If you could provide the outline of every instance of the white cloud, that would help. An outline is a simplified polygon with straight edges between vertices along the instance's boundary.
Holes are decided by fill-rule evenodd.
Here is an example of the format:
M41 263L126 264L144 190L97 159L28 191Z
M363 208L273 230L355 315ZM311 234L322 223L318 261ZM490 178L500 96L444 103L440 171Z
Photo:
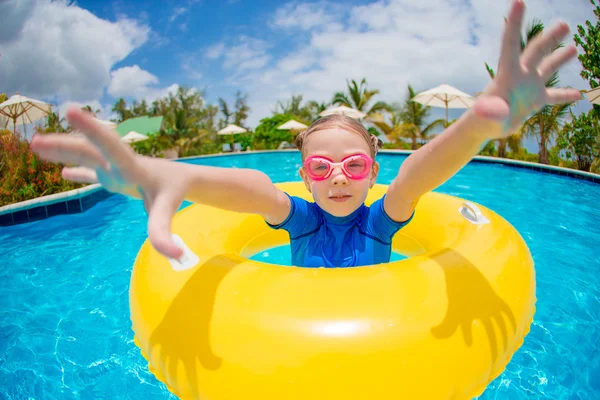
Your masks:
M266 66L272 57L266 52L271 46L265 41L260 39L252 38L242 35L231 45L227 45L223 42L218 43L208 48L204 54L205 58L212 60L222 59L222 64L225 69L235 71L233 76L237 76L244 71L261 69Z
M187 72L187 74L191 79L195 80L199 80L204 76L202 72L198 69L191 64L193 63L185 62L182 65L182 69Z
M326 28L333 23L337 26L338 21L342 16L343 9L340 5L321 3L290 3L278 9L275 13L274 21L272 23L273 27L288 28L296 28L304 30L309 30L315 28Z
M30 16L34 8L35 0L28 0L16 1L6 0L4 1L0 1L0 22L0 36L1 42L6 43L19 38L23 24Z
M224 55L224 68L236 68L237 70L254 69L261 68L265 66L270 58L266 51L268 47L267 43L263 40L250 38L245 36L239 38L239 43L229 48Z
M111 81L107 90L110 95L114 97L131 97L138 100L145 99L150 103L158 98L166 96L170 93L175 93L179 85L173 84L165 88L155 87L151 86L159 84L159 80L156 76L145 70L142 69L137 65L119 68L111 73Z
M114 97L124 97L128 96L139 97L146 93L148 89L148 85L158 84L159 80L156 76L145 70L141 69L137 64L133 66L123 67L111 72L111 81L107 90L110 95Z
M174 9L172 14L169 19L169 22L172 22L180 16L184 14L188 11L188 8L184 7L178 7Z
M170 86L162 88L148 88L148 89L144 96L140 97L140 100L144 99L150 104L157 99L166 97L170 94L176 94L178 90L179 86L178 84L171 84Z
M38 98L50 98L54 97L73 100L83 100L100 98L110 79L110 71L113 65L122 60L147 41L151 28L130 19L122 18L114 22L100 19L89 12L74 5L68 5L66 1L57 1L51 2L43 1L18 3L19 10L11 14L0 11L0 33L8 25L13 32L21 32L9 40L4 36L0 36L0 51L2 58L0 64L0 79L4 91L10 94L18 91L25 95ZM29 8L24 18L22 8ZM1 6L5 7L7 3L3 2Z
M264 57L265 62L255 61L254 68L243 71L236 69L232 74L235 83L250 94L249 101L252 110L248 125L256 126L259 119L269 115L278 99L286 100L293 94L303 94L305 100L330 101L334 92L346 89L346 80L366 78L370 88L380 89L381 93L376 99L391 102L404 101L409 83L419 92L446 82L472 95L481 90L491 81L483 63L496 67L505 17L510 2L479 0L466 1L448 0L417 1L413 0L385 0L361 6L348 7L345 14L340 14L327 3L286 5L275 12L273 28L291 34L287 37L293 44L288 51L269 64L270 56L267 52L275 43L263 42L256 48L239 46L237 57L225 55L225 66L242 65L247 60ZM566 20L574 32L577 26L593 16L588 0L568 2L545 0L528 0L525 26L534 18L540 18L548 29L559 18ZM561 84L587 89L586 83L579 77L580 64L575 60L561 70ZM443 117L443 109L433 109L437 117ZM295 32L305 29L309 31L300 36ZM257 39L243 38L246 44ZM219 47L222 56L225 49ZM336 17L345 15L342 20Z
M205 53L205 57L209 59L216 59L221 58L225 51L225 44L222 42L214 45L206 49Z
M89 101L76 102L72 101L67 101L63 103L58 106L58 112L62 119L64 118L68 109L72 106L80 107L84 107L88 105L91 107L93 112L96 113L96 117L103 120L109 120L112 118L116 117L111 110L112 106L109 104L102 105L99 100L91 100Z

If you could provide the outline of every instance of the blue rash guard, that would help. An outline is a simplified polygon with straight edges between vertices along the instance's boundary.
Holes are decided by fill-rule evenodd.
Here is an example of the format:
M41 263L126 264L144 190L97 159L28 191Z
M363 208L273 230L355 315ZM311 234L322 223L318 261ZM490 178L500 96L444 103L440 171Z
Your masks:
M289 195L291 207L288 217L279 225L266 224L275 229L284 229L289 233L292 253L292 265L306 267L348 267L375 264L389 262L391 254L391 242L394 235L398 230L410 222L414 214L406 221L402 222L394 221L388 216L383 207L385 196L374 202L369 206L363 205L346 217L336 217L324 211L314 202L310 202L298 197Z

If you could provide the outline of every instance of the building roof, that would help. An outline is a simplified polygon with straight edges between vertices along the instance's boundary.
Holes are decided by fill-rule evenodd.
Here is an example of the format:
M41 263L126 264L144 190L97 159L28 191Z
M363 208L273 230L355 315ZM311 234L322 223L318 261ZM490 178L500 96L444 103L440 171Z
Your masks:
M145 116L128 119L122 122L117 126L116 130L119 134L122 137L132 131L136 132L140 134L145 135L156 133L160 131L162 127L163 117L161 116L153 117Z

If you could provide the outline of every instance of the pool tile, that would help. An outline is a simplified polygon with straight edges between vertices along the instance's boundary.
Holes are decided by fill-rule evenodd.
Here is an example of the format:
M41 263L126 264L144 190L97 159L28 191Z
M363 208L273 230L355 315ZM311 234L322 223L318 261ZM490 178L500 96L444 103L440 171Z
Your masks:
M12 214L14 213L8 213L0 215L0 226L6 226L13 225L13 218Z
M67 206L65 202L59 202L46 206L47 212L49 217L62 214L66 214L67 212Z
M17 211L13 213L13 215L14 223L17 224L24 223L29 221L27 210L20 210L22 211Z
M80 199L76 199L67 201L66 203L67 205L67 211L69 214L73 213L77 213L82 212Z
M98 190L92 194L82 198L81 200L82 210L84 211L92 207L98 203L99 202L113 195L109 192L105 190Z
M45 205L40 207L37 207L29 209L28 210L29 221L34 221L44 219L47 217Z

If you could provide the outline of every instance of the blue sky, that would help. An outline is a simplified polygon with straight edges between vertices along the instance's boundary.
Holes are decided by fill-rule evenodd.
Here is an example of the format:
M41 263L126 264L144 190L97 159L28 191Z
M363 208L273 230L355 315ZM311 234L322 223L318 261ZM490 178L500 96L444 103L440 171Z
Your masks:
M110 109L117 98L152 100L176 89L178 85L206 90L206 100L213 104L220 96L231 102L237 90L247 93L251 109L248 126L255 127L260 119L270 115L278 100L289 100L293 94L303 94L305 100L329 101L335 91L345 90L347 79L367 79L369 87L381 90L378 100L398 103L406 98L408 83L418 92L445 83L473 95L490 82L483 62L496 65L504 17L509 5L509 0L414 0L290 1L211 0L181 1L92 1L4 0L0 5L0 90L12 94L17 91L24 95L52 102L63 112L69 104L91 104L104 119L112 117ZM527 0L526 22L536 17L549 26L559 18L566 20L573 28L594 17L588 0ZM580 65L576 60L561 70L561 83L587 90L587 84L579 77ZM433 118L443 118L444 109L434 109ZM449 115L456 118L464 110L455 110ZM582 101L577 110L588 109Z

